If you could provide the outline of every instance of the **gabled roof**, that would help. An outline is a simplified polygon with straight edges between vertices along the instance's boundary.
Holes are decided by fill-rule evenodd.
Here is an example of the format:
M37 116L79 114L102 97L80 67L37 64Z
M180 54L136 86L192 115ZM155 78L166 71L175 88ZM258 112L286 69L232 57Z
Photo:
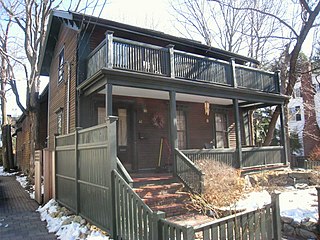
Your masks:
M147 42L151 40L160 43L164 46L172 43L176 49L200 54L204 54L217 59L227 60L234 58L237 63L241 63L250 62L256 64L260 64L257 60L210 46L201 43L201 42L166 34L162 32L138 27L96 17L77 13L57 10L53 10L49 18L47 33L44 50L41 56L41 75L49 76L49 70L53 53L58 37L59 32L62 24L66 23L70 26L79 27L82 23L90 26L88 29L93 26L97 26L102 27L108 30L114 31L116 36L127 38L129 39L143 42L143 41Z

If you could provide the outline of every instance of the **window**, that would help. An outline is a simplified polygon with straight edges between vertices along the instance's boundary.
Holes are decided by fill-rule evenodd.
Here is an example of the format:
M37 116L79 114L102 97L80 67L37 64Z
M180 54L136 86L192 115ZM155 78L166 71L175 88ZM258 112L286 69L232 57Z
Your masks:
M289 120L294 121L301 121L302 117L301 114L301 110L300 106L297 106L289 108Z
M127 146L128 133L127 128L127 109L118 109L118 146Z
M58 83L62 82L64 79L64 48L60 51L59 58L58 74Z
M61 135L62 134L63 126L62 121L63 123L63 112L64 111L60 110L56 113L57 115L57 134Z
M301 111L300 106L296 106L295 109L296 114L295 112L296 116L295 114L296 117L296 121L301 121Z
M300 88L296 88L294 89L293 98L296 98L301 97L301 88L299 87Z
M186 138L187 140L186 131L186 121L185 112L182 110L177 110L177 130L178 144L178 148L181 149L186 149L187 145L187 143Z
M227 118L226 114L220 113L215 113L215 131L216 137L215 135L216 144L216 148L226 148L228 147L227 134Z

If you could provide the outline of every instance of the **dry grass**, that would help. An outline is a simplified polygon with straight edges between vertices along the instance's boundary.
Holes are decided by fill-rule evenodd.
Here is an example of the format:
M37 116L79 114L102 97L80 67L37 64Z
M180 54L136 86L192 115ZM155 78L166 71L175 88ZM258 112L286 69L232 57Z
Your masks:
M199 212L206 213L210 211L213 216L218 217L223 213L217 209L223 207L228 206L237 201L241 196L243 194L245 183L244 179L240 175L240 171L237 170L227 165L215 161L205 160L200 160L195 163L201 170L205 174L204 183L204 192L201 196L197 195L191 195L191 199L192 203L190 207Z

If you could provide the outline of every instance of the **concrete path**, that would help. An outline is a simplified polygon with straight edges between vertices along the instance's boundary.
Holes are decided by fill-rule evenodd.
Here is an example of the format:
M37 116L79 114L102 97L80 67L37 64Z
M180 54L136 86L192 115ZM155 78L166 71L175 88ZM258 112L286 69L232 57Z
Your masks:
M28 193L22 188L20 184L16 181L14 176L0 176L0 240L53 240L57 237L52 233L49 234L46 227L46 222L42 222L40 219L40 214L35 210L39 207L35 200L31 199Z

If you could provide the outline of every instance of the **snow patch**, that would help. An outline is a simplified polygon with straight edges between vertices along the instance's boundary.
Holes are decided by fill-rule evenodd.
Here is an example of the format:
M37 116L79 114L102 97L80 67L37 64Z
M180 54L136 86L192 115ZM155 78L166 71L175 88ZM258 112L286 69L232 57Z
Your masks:
M16 172L10 173L4 172L4 167L2 166L0 166L0 176L12 176L16 174Z

